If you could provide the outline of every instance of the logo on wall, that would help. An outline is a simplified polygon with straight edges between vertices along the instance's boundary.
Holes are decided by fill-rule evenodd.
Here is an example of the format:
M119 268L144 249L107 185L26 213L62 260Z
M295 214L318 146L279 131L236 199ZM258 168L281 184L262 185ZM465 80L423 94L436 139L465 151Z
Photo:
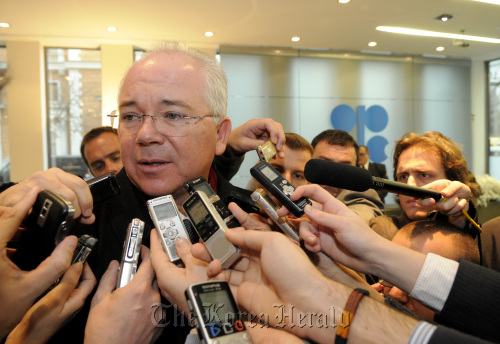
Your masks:
M342 104L334 108L331 113L331 122L334 128L349 132L354 129L357 123L358 144L367 146L370 152L370 158L373 162L380 163L386 160L387 156L384 151L388 142L384 137L377 135L371 137L365 144L365 128L376 133L380 132L387 127L388 121L388 115L386 110L381 106L377 105L373 105L367 108L364 106L357 106L356 112L350 105Z

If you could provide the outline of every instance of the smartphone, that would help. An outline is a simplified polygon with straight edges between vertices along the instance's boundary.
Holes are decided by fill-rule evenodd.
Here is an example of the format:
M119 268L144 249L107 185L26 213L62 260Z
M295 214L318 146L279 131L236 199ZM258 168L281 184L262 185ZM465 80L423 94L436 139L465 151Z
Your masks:
M227 207L226 203L223 202L204 177L199 177L184 183L184 190L188 192L191 195L197 191L203 191L208 197L226 224L230 228L240 227L241 225Z
M269 140L264 143L264 144L260 145L256 148L260 161L265 161L267 162L273 158L277 153L277 151L274 143L270 140Z
M120 187L117 181L116 177L111 171L99 177L96 177L87 181L89 187L92 195L93 201L93 205L95 206L101 203L101 202L117 195L121 192Z
M131 281L137 271L144 228L144 222L139 219L134 218L129 225L124 243L122 257L116 287L119 288L124 286Z
M280 208L280 206L274 202L274 201L262 188L258 188L251 196L254 201L258 203L265 212L284 233L291 238L299 242L299 236L296 231L286 221L285 217L279 217L277 212Z
M49 242L52 249L66 237L74 218L75 210L74 206L62 196L49 190L44 190L39 193L30 213L25 222L25 226L27 230L43 233L44 242L45 241Z
M95 246L98 240L90 235L84 234L79 238L78 243L74 252L72 263L72 264L79 263L77 262L85 263L89 255Z
M266 161L262 161L250 169L251 175L273 196L282 204L295 216L298 218L304 214L304 206L312 204L308 198L302 197L296 201L292 201L290 198L291 194L295 191L295 187L288 181Z
M195 243L199 240L197 234L192 230L188 231L181 218L175 202L171 195L167 195L152 199L147 202L148 210L155 227L159 232L160 241L164 250L167 254L171 262L176 263L180 261L179 257L176 250L176 243L179 238L184 238L194 243Z
M211 344L238 343L252 343L250 336L246 330L241 313L238 308L227 282L223 281L211 281L192 285L185 292L185 296L200 337L203 343Z
M221 262L223 270L229 268L241 255L240 250L225 238L225 231L228 227L207 196L203 191L196 191L184 202L183 207L201 239L207 248L213 259L217 259Z

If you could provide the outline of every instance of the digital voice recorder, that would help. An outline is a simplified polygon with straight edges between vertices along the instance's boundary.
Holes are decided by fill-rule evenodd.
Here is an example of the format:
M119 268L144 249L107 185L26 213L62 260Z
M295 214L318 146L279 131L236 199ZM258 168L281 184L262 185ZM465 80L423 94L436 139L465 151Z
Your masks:
M227 282L223 281L211 281L192 285L185 291L186 299L199 335L203 343L211 344L240 343L244 344L248 343L252 343L251 339L246 329L241 315Z
M188 192L191 196L195 191L203 191L207 196L226 224L229 228L233 228L242 226L240 224L234 216L229 210L224 202L217 194L206 180L205 178L201 176L184 183L184 190Z
M161 244L164 250L168 255L171 262L176 263L180 261L179 257L176 250L176 243L179 238L184 238L193 243L196 243L192 241L193 234L188 232L181 218L175 202L171 195L154 198L146 202L152 220L158 232Z
M241 255L240 250L225 238L225 230L228 228L218 212L207 196L203 191L196 191L184 202L183 207L200 237L207 248L213 259L217 259L221 262L223 269L230 267Z
M268 140L263 144L258 146L256 150L258 154L260 161L268 161L272 159L277 153L277 151L274 143L270 140Z
M265 212L284 233L291 238L299 242L299 237L295 230L287 223L285 218L278 216L277 212L280 208L264 190L259 187L251 196L254 201L258 203Z
M292 201L290 198L291 194L295 191L295 187L287 180L266 161L262 161L250 169L251 174L262 186L294 215L298 218L304 214L304 206L312 204L308 198L302 197L296 201Z
M131 281L137 271L144 228L144 222L139 219L134 218L131 222L128 227L123 249L122 258L116 287L119 288L124 286Z

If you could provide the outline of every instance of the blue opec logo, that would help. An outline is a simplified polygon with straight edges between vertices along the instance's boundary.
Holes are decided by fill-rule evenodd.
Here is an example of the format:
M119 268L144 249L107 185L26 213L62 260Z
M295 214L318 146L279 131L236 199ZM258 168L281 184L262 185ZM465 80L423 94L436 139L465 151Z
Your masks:
M334 108L331 113L331 122L334 128L350 132L357 123L358 144L367 146L370 152L370 159L374 162L381 163L388 158L384 151L388 141L383 137L379 135L373 136L365 144L365 128L376 133L380 132L387 127L388 121L388 115L386 110L381 106L377 105L373 105L367 108L364 106L357 106L356 112L350 105L342 104Z

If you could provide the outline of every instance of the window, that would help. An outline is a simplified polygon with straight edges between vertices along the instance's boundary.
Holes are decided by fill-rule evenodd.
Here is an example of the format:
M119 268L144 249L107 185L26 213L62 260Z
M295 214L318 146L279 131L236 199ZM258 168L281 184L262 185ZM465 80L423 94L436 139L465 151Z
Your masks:
M488 104L489 112L489 135L490 141L489 164L489 174L493 177L500 179L500 59L488 62L488 92L489 92L488 96L489 100Z
M0 47L0 183L9 182L10 180L10 162L9 151L8 128L7 93L7 53L6 47Z
M84 177L88 171L80 155L80 144L83 137L89 130L102 125L101 106L101 55L99 50L80 49L46 48L47 79L48 130L49 144L49 167L58 167L68 172Z

